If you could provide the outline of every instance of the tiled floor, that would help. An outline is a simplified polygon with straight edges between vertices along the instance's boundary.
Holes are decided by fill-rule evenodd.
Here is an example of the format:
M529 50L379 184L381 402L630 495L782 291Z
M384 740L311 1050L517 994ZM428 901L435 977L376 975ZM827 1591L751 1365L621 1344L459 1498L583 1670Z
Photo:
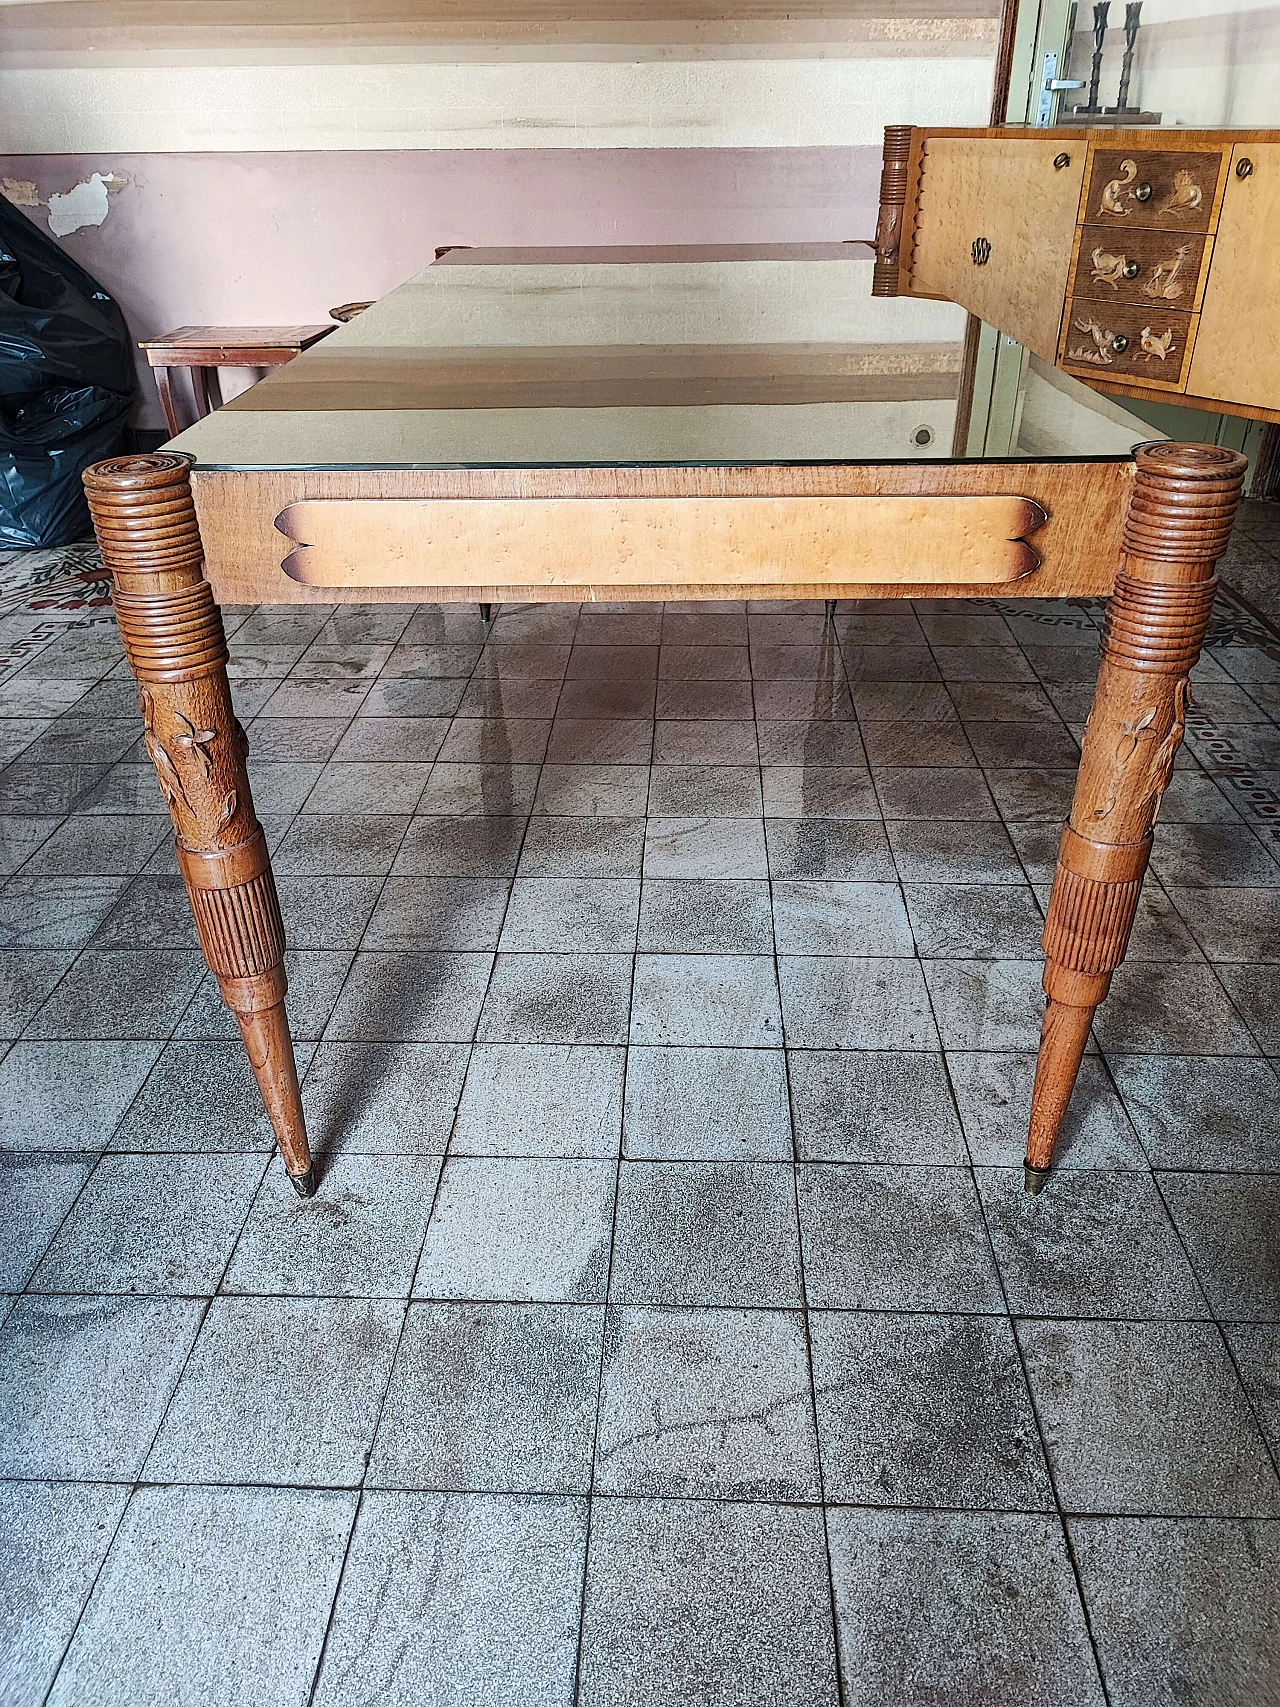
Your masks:
M815 606L503 607L485 647L474 608L229 611L236 687L291 936L292 1013L323 1184L304 1205L282 1176L239 1044L202 968L110 615L12 599L0 625L0 1126L5 1204L0 1345L0 1702L233 1707L623 1707L1247 1707L1280 1699L1280 690L1280 640L1227 600L1220 606L1130 954L1086 1065L1059 1174L1042 1198L1023 1195L1020 1164L1040 1009L1038 932L1097 656L1097 609L1007 602L842 607L833 632ZM1280 587L1280 512L1249 511L1234 560Z

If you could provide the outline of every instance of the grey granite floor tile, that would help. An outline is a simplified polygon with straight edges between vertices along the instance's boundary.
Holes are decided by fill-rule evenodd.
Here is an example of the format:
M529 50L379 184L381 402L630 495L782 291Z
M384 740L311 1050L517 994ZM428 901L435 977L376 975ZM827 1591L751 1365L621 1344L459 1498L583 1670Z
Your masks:
M585 1494L589 1488L604 1311L596 1306L536 1303L434 1302L410 1306L366 1478L370 1487Z
M393 859L395 875L445 877L496 878L513 876L528 822L524 817L486 814L467 816L417 816L410 821Z
M0 1489L0 1655L0 1697L8 1707L24 1707L44 1701L124 1510L129 1491L125 1487L85 1484L13 1483Z
M454 717L439 749L440 760L448 763L537 764L543 759L551 726L550 718L478 717ZM434 759L436 753L428 751L421 756Z
M225 1707L306 1707L354 1514L355 1496L334 1491L195 1487L142 1489L134 1495L49 1700L59 1707L74 1707L92 1701L104 1707L136 1707L166 1699L215 1702ZM173 1696L175 1680L181 1680L182 1697Z
M1193 1320L1206 1318L1209 1312L1154 1183L1146 1172L1067 1169L1053 1177L1050 1188L1037 1196L1025 1192L1021 1168L981 1168L977 1177L1011 1312L1038 1317Z
M1280 1516L1280 1486L1217 1328L1209 1324L1082 1322L1019 1322L1017 1329L1062 1508L1071 1513L1219 1516Z
M793 1174L789 1164L732 1161L625 1161L619 1176L610 1297L614 1303L643 1305L768 1307L798 1306L803 1302Z
M760 760L755 721L721 718L690 720L660 720L655 727L653 765L708 765L755 766Z
M265 1158L259 1155L106 1155L100 1161L31 1280L32 1292L99 1294L123 1293L211 1295L217 1288L266 1167Z
M1241 1171L1280 1171L1280 1084L1272 1063L1262 1060L1150 1056L1116 1057L1111 1069L1153 1167Z
M0 1061L0 1145L17 1150L85 1151L104 1148L162 1049L160 1043L123 1041L17 1042Z
M582 635L578 635L570 655L566 673L568 679L598 679L611 682L646 680L656 676L658 671L659 650L656 645L596 645L585 643Z
M640 896L639 879L518 877L513 885L501 937L502 950L538 952L551 949L559 952L590 951L629 952L634 948Z
M436 762L415 808L420 814L450 817L469 816L525 816L532 810L541 769L536 765L457 763Z
M1090 1610L1093 1631L1113 1707L1175 1707L1193 1701L1206 1707L1253 1707L1273 1700L1280 1658L1280 1523L1156 1518L1081 1518L1070 1521L1071 1540Z
M846 1699L863 1707L932 1707L937 1701L982 1703L982 1707L1023 1707L1050 1700L1064 1707L1103 1707L1103 1695L1061 1527L1056 1518L1010 1513L909 1512L843 1509L828 1512L832 1570Z
M287 944L294 950L354 950L360 945L381 891L382 880L376 877L344 877L280 874L276 879Z
M20 759L5 767L0 776L0 814L58 817L78 807L82 808L109 776L109 768L106 764L69 762L50 764L31 764Z
M451 1145L455 1155L614 1158L618 1155L621 1129L625 1052L620 1048L546 1044L477 1044L472 1052Z
M956 727L959 718L950 696L937 678L931 681L896 680L891 676L877 680L851 680L850 691L858 720L865 726L877 722L896 722L906 718ZM969 763L967 752L963 763Z
M533 808L536 815L594 817L638 817L645 814L650 773L647 764L545 764L542 769Z
M901 889L892 883L846 883L827 880L782 880L775 880L772 889L775 939L779 954L894 956L911 956L915 949Z
M657 765L651 773L648 807L651 820L713 820L739 817L758 820L762 815L761 774L757 766L708 765L698 766ZM730 873L693 873L667 872L656 875L734 875ZM651 833L657 826L651 823Z
M1162 1173L1159 1177L1160 1189L1216 1316L1228 1320L1280 1321L1280 1176Z
M362 1479L394 1357L404 1305L385 1299L224 1297L214 1298L147 1460L145 1476L151 1481L356 1486Z
M878 765L873 772L877 795L886 820L944 822L998 820L998 814L982 772L957 765Z
M538 816L531 820L520 853L519 876L524 877L569 878L632 878L641 876L646 821L636 817L602 818Z
M975 884L1020 885L1024 882L1023 869L1007 832L1001 824L968 820L952 822L944 821L892 821L885 825L898 874L904 883L959 885Z
M199 943L185 886L178 872L156 872L136 876L104 919L95 934L91 946L96 949L139 950L197 950Z
M428 762L439 756L454 760L477 757L489 757L488 753L456 751L458 743L445 738L451 733L450 720L444 717L382 715L376 718L357 717L348 726L333 755L340 761ZM477 723L487 733L490 727L487 721L479 719L456 719L453 725ZM497 738L490 733L489 739L492 744ZM506 752L502 758L517 756ZM444 751L451 744L454 750Z
M1273 1325L1234 1323L1226 1325L1224 1332L1239 1374L1273 1456L1280 1456L1280 1327Z
M904 885L906 905L916 946L921 957L964 959L1018 959L1033 957L1038 952L1045 922L1033 891L1025 885L979 883L971 885L929 883Z
M1007 824L1047 824L1059 829L1069 812L1074 792L1076 775L1075 768L1052 769L994 766L984 774L999 811Z
M363 814L330 814L306 813L293 820L272 859L278 877L293 874L330 877L382 876L391 870L410 821L407 816Z
M362 1502L325 1651L314 1707L348 1707L355 1701L403 1701L427 1698L440 1703L501 1702L516 1707L573 1707L587 1524L586 1501L486 1494L371 1493Z
M938 1040L920 964L908 959L849 957L781 956L778 967L788 1046L802 1049L937 1050Z
M360 708L370 690L368 681L345 681L294 678L279 683L263 705L261 715L270 719L278 717L299 718L348 719Z
M46 1156L0 1153L0 1200L7 1236L0 1248L0 1290L11 1293L22 1290L87 1179L93 1165L91 1156L65 1155Z
M592 1302L604 1300L608 1269L616 1169L612 1161L450 1157L439 1185L414 1288L415 1297Z
M779 766L811 768L824 767L865 767L867 755L859 725L850 721L817 720L813 721L759 722L757 726L760 762L767 767Z
M788 1054L797 1154L802 1161L929 1164L965 1162L965 1147L941 1054L933 1053L791 1049Z
M86 944L130 882L126 876L19 873L0 887L0 949L75 949Z
M781 1050L669 1046L632 1046L627 1058L624 1152L629 1158L708 1161L790 1160L792 1149L785 1066Z
M200 1300L147 1298L48 1298L20 1297L0 1329L0 1476L65 1480L131 1480L138 1474L198 1330L204 1308Z
M299 811L306 805L309 810L323 810L318 801L312 803L311 795L329 767L314 763L256 762L251 755L247 768L256 810L264 814L285 814ZM330 811L390 811L390 807L383 802L367 807L358 805L358 789L349 790L349 798L337 798ZM348 771L356 767L341 767Z
M637 720L653 717L656 703L656 680L611 681L600 678L584 677L565 680L557 708L560 716L583 720L597 719L604 720L618 719Z
M1010 768L1029 767L1039 769L1068 768L1079 762L1079 746L1073 735L1061 724L967 721L964 730L980 764L985 768Z
M29 817L7 816L0 818L0 876L11 875L49 839L64 821L56 817Z
M248 731L251 748L256 760L306 761L323 763L334 756L351 720L345 717L289 717L272 715L255 718Z
M788 1707L837 1707L836 1662L821 1512L808 1508L778 1505L599 1499L593 1507L582 1642L580 1707L726 1707L785 1702Z
M349 951L287 950L284 958L288 986L286 1008L294 1043L315 1041L322 1035L355 958ZM239 1035L237 1022L224 1001L214 975L206 972L173 1034L179 1039L236 1039Z
M851 881L896 881L896 871L889 850L884 827L881 823L814 818L767 819L765 825L770 874L774 878L827 879Z
M865 765L800 765L766 764L762 770L763 810L769 819L812 819L877 820L880 812L870 773Z
M956 1507L985 1510L1049 1510L1054 1502L1018 1353L1007 1319L974 1315L870 1314L823 1310L810 1316L816 1401L826 1498L834 1503Z
M756 880L682 878L666 879L646 878L642 888L638 940L641 951L682 953L769 954L773 950L773 932L769 882Z
M421 951L435 949L464 950L491 950L497 947L510 886L504 878L391 876L385 879L360 945L367 950Z
M359 710L361 718L401 717L405 718L448 717L466 705L469 712L481 712L486 709L483 697L485 683L476 683L478 694L473 700L468 684L461 678L441 679L388 678L378 680L370 686L360 703ZM544 715L539 702L519 715ZM552 705L558 689L552 684Z
M650 817L647 824L644 861L645 879L766 879L768 874L763 825L759 817Z
M463 1043L395 1043L325 1042L318 1047L303 1083L303 1102L314 1154L323 1161L338 1154L440 1155L445 1151L466 1070L469 1047Z
M1280 991L1280 967L1269 965L1246 965L1230 964L1217 969L1220 982L1225 988L1235 1009L1243 1018L1259 1050L1272 1055L1280 1054L1280 1002L1277 998ZM1224 1047L1220 1053L1230 1053L1230 1049ZM1194 1053L1194 1049L1187 1049L1185 1053Z
M684 644L668 641L662 648L658 669L659 676L665 679L727 682L731 681L748 682L751 676L750 654L747 645Z
M865 720L862 725L867 760L877 772L885 767L977 767L972 748L959 721L926 717L912 709L892 718ZM855 688L855 704L859 696Z
M1166 1055L1253 1055L1260 1052L1240 1015L1249 1018L1247 999L1233 1003L1237 990L1230 985L1232 968L1223 968L1230 996L1208 965L1134 962L1120 967L1108 998L1099 1009L1094 1023L1099 1044L1107 1055L1153 1054Z
M332 1002L325 1035L326 1041L373 1042L466 1042L473 1036L487 987L494 956L486 953L436 952L432 953L362 952L355 957L340 994Z
M768 721L853 719L854 711L848 688L842 680L785 679L759 680L753 683L753 697L757 716Z
M1043 1015L1042 960L925 960L923 970L943 1047L949 1050L1029 1050L1037 1048Z
M1161 824L1154 839L1151 864L1161 882L1170 887L1213 888L1224 887L1274 887L1280 883L1280 867L1250 830L1239 824Z
M46 1039L167 1039L173 1032L205 972L203 957L195 950L90 950L83 952L26 1028L27 1037Z
M947 1064L972 1158L978 1164L1021 1167L1025 1155L1036 1060L1035 1053L947 1051ZM1100 1058L1087 1055L1082 1064L1075 1091L1055 1149L1054 1167L1145 1168L1148 1159Z
M243 1229L220 1290L227 1293L408 1298L425 1232L441 1163L437 1157L417 1155L343 1154L322 1166L319 1195L305 1201L298 1198L279 1159L273 1162Z
M304 813L341 814L347 813L400 815L413 812L431 774L431 765L421 762L345 762L333 760L328 762L300 808Z
M16 1039L76 956L74 950L0 950L0 1039Z
M803 1319L798 1312L776 1310L662 1309L611 1306L607 1317L594 1487L597 1494L810 1500L819 1498L819 1477Z
M989 1312L1003 1313L1004 1304L973 1181L967 1168L803 1163L797 1171L807 1301L812 1308Z
M631 1042L637 1044L720 1045L747 1047L775 1046L781 1042L782 1030L774 963L768 955L650 954L637 954L631 1012Z
M106 815L87 815L68 818L48 839L41 839L37 852L32 853L27 870L44 874L101 875L129 875L140 871L163 841L173 836L169 820L163 814L151 816L137 814L117 817ZM10 820L7 824L41 824L40 820Z
M268 1151L274 1146L274 1137L244 1043L237 1041L181 1041L166 1045L111 1140L111 1149L128 1151ZM310 1044L295 1044L295 1057L301 1072L312 1055Z
M1171 889L1169 896L1207 957L1214 962L1242 962L1251 963L1280 961L1280 888Z
M627 953L502 953L497 956L479 1022L478 1039L487 1042L619 1044L625 1042L632 975L632 957Z

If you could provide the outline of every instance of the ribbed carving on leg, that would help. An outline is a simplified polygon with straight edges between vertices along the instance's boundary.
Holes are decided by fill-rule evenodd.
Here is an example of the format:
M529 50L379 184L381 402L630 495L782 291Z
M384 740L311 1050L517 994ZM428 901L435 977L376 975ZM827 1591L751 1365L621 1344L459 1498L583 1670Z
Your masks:
M216 672L224 667L229 657L221 616L208 583L203 578L186 587L168 592L155 593L114 590L113 603L131 669L140 680L148 682L177 682Z
M270 869L241 885L220 889L191 889L190 897L201 945L210 969L219 976L252 977L281 964L284 952L284 933L277 894Z
M1114 971L1122 962L1141 893L1142 878L1119 884L1083 878L1059 864L1043 937L1043 948L1048 959L1076 971L1099 973Z
M1175 676L1187 675L1198 657L1218 583L1216 577L1187 584L1161 585L1136 578L1122 571L1116 581L1104 618L1103 651L1109 661L1136 670Z
M127 575L201 573L203 556L189 481L189 460L172 452L119 458L97 463L85 472L83 479L97 537L108 570Z
M1124 526L1123 545L1126 553L1142 558L1191 563L1216 561L1227 546L1248 462L1240 453L1211 445L1161 442L1136 447L1135 456L1137 471Z
M880 189L880 204L874 248L875 256L871 293L876 296L892 296L899 293L899 260L907 185L907 171L911 144L912 126L886 126L884 136L884 149Z

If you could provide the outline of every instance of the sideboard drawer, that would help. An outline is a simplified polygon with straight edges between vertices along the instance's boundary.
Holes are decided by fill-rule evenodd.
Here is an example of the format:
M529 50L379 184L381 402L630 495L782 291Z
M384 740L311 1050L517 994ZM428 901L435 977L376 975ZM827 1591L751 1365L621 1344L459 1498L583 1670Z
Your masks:
M1190 313L1166 311L1162 306L1127 304L1091 299L1071 298L1064 321L1061 362L1064 368L1083 377L1101 381L1110 376L1169 389L1181 389L1199 316Z
M1213 239L1200 235L1180 236L1162 231L1135 229L1127 231L1092 225L1082 227L1068 295L1109 302L1192 311L1200 307Z
M1105 225L1113 229L1145 228L1198 233L1209 231L1224 159L1222 150L1213 152L1095 149L1091 156L1088 182L1081 216L1084 223Z

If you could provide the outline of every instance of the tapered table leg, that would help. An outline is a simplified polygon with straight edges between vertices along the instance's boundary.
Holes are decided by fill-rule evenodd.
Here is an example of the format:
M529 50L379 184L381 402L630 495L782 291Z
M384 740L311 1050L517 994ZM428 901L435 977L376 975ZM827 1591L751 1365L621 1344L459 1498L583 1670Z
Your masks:
M205 957L239 1026L290 1177L300 1195L311 1196L315 1185L285 1007L284 931L265 838L255 815L245 767L247 739L233 712L226 670L228 656L221 616L203 572L203 556L185 458L168 452L104 461L87 470L84 480L97 538L113 582L113 602L129 664L139 685L146 744L174 823L178 857Z
M1069 820L1064 829L1044 935L1046 1008L1032 1102L1025 1174L1028 1191L1043 1189L1087 1041L1091 1020L1126 952L1152 842L1152 826L1181 741L1190 689L1189 673L1199 656L1217 584L1214 569L1229 540L1247 464L1238 453L1205 444L1158 443L1139 447L1123 538L1123 560L1106 613L1100 669Z

